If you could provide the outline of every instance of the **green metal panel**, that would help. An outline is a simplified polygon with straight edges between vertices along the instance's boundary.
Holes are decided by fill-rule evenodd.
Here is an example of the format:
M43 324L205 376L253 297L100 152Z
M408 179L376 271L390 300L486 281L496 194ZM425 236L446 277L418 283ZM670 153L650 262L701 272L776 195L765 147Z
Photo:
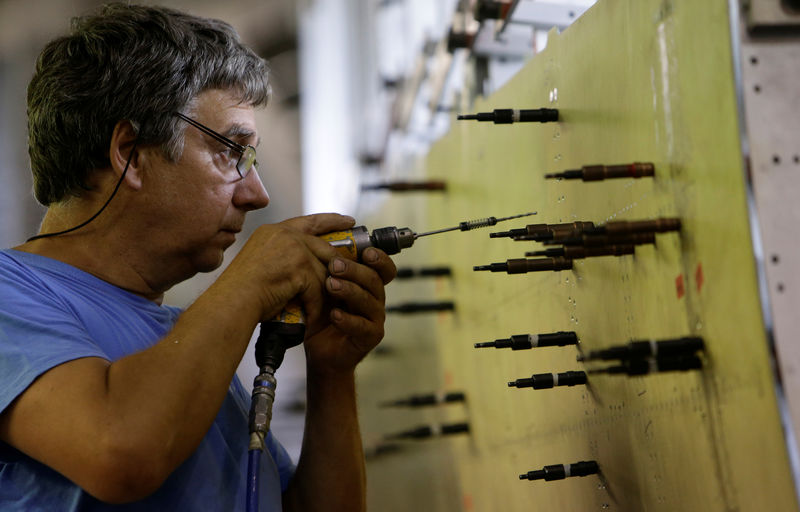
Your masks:
M775 398L765 333L760 312L746 209L726 1L608 0L599 2L562 34L551 33L547 46L505 88L473 106L476 112L500 108L559 108L560 123L499 125L461 121L430 152L424 171L429 177L448 179L448 194L392 198L381 212L368 218L370 225L408 225L417 230L447 226L461 220L539 210L538 222L601 221L676 216L684 220L682 233L658 234L657 245L638 248L635 256L577 259L572 271L514 275L471 272L471 266L520 257L534 244L489 238L486 231L446 234L426 240L397 257L398 264L451 262L456 273L452 285L391 285L388 303L399 297L456 299L458 311L418 320L394 319L388 323L387 343L409 350L393 364L370 358L361 373L370 397L418 391L425 385L467 390L470 406L423 413L434 419L470 418L471 437L410 446L408 452L370 465L371 506L377 510L656 510L798 510ZM583 351L639 339L701 334L708 344L704 371L642 377L592 376L589 386L536 391L508 388L505 382L534 373L583 369L573 347L522 351L473 349L471 344L514 334L577 330ZM591 183L543 180L543 174L598 163L622 163L648 160L656 165L656 177ZM517 475L546 465L597 459L603 474L551 483L519 481ZM406 488L406 502L384 501L382 490L401 486L412 475L436 482L447 500ZM387 428L385 412L364 409L366 434ZM378 388L394 372L415 378ZM409 413L394 420L413 424Z

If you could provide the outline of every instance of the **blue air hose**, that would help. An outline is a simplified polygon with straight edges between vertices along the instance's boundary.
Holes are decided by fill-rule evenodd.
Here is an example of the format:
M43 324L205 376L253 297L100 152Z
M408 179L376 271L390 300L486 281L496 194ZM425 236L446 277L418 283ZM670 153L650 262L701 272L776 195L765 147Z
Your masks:
M262 456L261 449L250 449L248 453L247 487L246 498L246 512L258 512L258 504L259 500L258 495L258 486L260 470L261 454Z

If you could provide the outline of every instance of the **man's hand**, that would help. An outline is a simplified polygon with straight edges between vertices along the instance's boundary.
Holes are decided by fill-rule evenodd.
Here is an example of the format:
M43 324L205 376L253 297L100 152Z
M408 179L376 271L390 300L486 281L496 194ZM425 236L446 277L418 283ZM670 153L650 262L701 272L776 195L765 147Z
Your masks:
M360 512L366 509L366 475L356 407L354 370L359 361L382 339L384 331L384 286L396 276L396 266L385 253L375 248L366 248L362 255L362 263L340 257L332 258L328 263L329 276L325 282L325 289L332 304L327 322L311 326L305 345L308 372L306 424L301 455L296 473L284 495L284 511Z
M220 278L221 284L233 282L235 287L247 296L256 298L255 305L260 308L259 319L263 321L273 318L293 299L298 299L305 309L309 324L317 324L321 315L327 316L325 282L328 275L327 265L340 254L330 244L320 239L318 235L348 229L355 224L351 217L327 213L293 218L277 224L262 225L253 234Z
M329 321L322 324L320 329L311 332L305 343L309 371L313 374L333 372L351 372L362 358L380 342L384 334L385 306L385 287L396 275L396 267L390 258L382 251L375 248L367 248L362 255L362 262L356 262L340 257L333 258L328 264L329 277L325 280L325 288L330 297L334 299L334 305L328 314Z
M383 338L384 309L385 297L384 286L396 276L396 266L385 253L375 248L367 248L362 255L362 262L349 261L327 242L317 236L352 228L355 221L350 217L334 214L316 214L287 220L278 224L260 226L221 277L234 279L244 292L259 298L261 321L273 318L291 300L298 299L304 308L307 316L308 333L305 345L311 372L352 372L356 365Z

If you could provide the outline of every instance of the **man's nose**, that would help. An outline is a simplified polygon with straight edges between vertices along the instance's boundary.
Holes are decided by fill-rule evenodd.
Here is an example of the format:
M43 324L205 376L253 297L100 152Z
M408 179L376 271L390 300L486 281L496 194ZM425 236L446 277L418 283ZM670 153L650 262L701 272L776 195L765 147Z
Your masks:
M240 181L234 194L233 201L235 206L248 211L263 208L269 204L269 196L259 174L256 169L252 169L245 178Z

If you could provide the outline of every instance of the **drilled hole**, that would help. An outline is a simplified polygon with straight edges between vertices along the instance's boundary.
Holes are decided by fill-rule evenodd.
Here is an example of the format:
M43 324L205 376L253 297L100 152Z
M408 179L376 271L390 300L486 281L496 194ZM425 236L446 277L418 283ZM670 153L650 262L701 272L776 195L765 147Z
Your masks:
M794 155L793 160L795 164L800 164L800 155Z
M772 263L774 264L778 264L780 260L779 255L775 254L773 254L771 258Z
M780 293L782 293L784 291L784 287L783 283L778 283L777 287L777 291Z
M755 85L754 87L754 91L757 93L759 93L761 92L761 88L760 85Z
M758 58L755 56L751 56L750 59L751 64L754 65L758 64Z
M772 159L773 163L777 165L780 164L781 160L779 155L773 155Z

